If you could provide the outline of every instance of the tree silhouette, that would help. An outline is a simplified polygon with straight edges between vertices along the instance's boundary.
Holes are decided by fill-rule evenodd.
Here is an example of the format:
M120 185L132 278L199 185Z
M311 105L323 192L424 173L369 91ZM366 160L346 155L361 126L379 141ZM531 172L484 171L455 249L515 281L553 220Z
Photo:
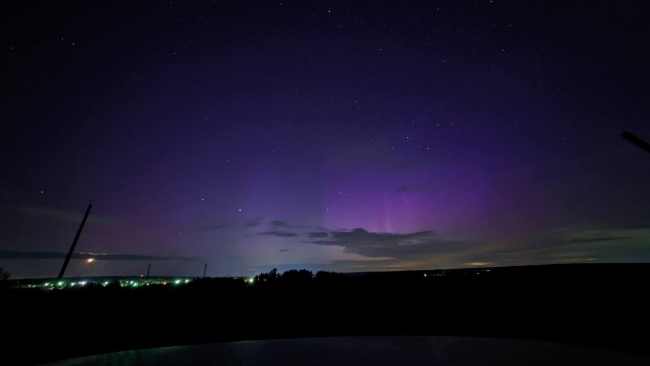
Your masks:
M336 272L322 271L318 271L314 278L316 282L320 285L340 285L344 283L346 279L345 274Z
M305 269L299 270L293 270L285 271L282 275L282 279L283 283L306 283L312 280L313 276L312 272Z
M281 277L278 275L276 267L269 272L267 273L262 273L254 278L254 282L257 284L264 283L273 283L277 282Z
M0 287L8 287L9 282L8 280L10 276L10 272L7 271L3 268L5 267L0 267Z

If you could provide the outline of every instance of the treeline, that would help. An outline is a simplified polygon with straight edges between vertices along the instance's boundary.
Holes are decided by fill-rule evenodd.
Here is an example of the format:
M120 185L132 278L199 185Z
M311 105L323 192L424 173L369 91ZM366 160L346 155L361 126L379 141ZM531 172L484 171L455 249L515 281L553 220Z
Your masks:
M281 274L275 268L267 273L262 273L259 275L254 277L252 284L261 287L269 287L286 285L295 286L305 285L306 286L315 284L326 285L341 285L346 279L346 275L342 273L323 271L318 271L315 276L311 271L305 269L295 270L290 270L286 271Z
M610 288L645 288L650 278L650 264L568 264L564 265L553 265L493 268L473 268L446 270L405 271L393 272L343 273L320 271L314 273L306 269L290 270L281 273L274 269L251 278L235 277L221 277L198 279L178 284L171 281L165 285L152 283L143 285L141 279L134 279L138 285L121 287L119 281L112 280L108 286L93 284L91 280L83 288L79 286L74 288L67 287L62 291L146 291L185 291L185 289L228 290L279 289L283 288L356 290L363 289L419 289L423 290L508 288L513 289L536 289L545 288L558 289L591 288L595 289ZM24 280L1 281L16 285L26 284ZM41 291L37 288L27 289L23 291ZM11 286L0 285L0 290Z
M323 271L318 271L315 275L310 271L305 269L295 270L290 270L280 273L275 268L266 273L261 273L250 279L234 278L209 278L194 280L186 286L189 288L210 288L233 289L256 288L282 288L287 287L294 288L298 287L303 288L312 287L335 286L340 286L350 282L347 276L342 273Z
M248 279L238 278L213 278L193 281L186 287L241 288L256 289L265 288L287 288L396 289L466 289L509 288L514 289L527 288L531 289L548 288L556 289L563 288L635 288L644 287L650 279L650 264L568 264L564 265L552 265L492 268L473 268L444 270L355 273L347 274L324 271L319 271L315 274L307 269L291 270L280 273L275 269Z

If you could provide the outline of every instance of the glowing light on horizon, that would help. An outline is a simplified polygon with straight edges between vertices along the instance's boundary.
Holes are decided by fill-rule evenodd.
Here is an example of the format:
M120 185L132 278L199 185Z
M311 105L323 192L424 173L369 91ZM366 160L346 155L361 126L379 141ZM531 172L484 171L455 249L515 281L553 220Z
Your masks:
M491 264L490 262L468 262L470 263L465 263L465 265L474 266L483 266Z

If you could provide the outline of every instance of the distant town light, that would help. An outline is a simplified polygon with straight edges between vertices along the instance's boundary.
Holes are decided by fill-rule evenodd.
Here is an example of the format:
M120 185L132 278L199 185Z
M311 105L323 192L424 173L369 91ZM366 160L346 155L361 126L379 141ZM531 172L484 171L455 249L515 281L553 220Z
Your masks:
M189 280L187 279L186 278L185 283L189 283Z
M251 278L251 280L250 278L248 282L252 284L253 282L254 284L254 278Z
M93 258L89 258L88 257L87 262L90 263L94 262L95 259Z
M44 286L50 286L50 284L48 283L44 283Z
M180 284L180 280L175 280L174 283L176 284Z
M63 280L62 282L61 280L59 283L58 281L58 286L63 286L64 284Z
M87 284L87 281L84 281L80 282L80 285L83 286Z

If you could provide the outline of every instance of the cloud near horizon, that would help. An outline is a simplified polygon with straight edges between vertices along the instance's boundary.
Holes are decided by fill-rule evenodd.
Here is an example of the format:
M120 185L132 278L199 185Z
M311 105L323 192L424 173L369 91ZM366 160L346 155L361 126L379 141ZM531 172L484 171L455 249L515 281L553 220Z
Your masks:
M294 237L299 235L296 233L284 231L279 231L275 230L277 231L270 231L257 233L256 235L261 236L267 235L271 236L282 237Z
M147 255L127 254L92 253L78 252L80 253L73 253L72 259L78 259L83 260L93 258L96 260L116 260L139 261L166 261L170 260L193 261L198 260L198 258L180 257L168 257ZM57 259L65 259L67 253L63 252L46 252L24 251L0 251L0 259L17 260Z
M17 208L19 212L28 215L54 219L62 222L79 224L82 220L84 215L84 211L71 211L52 207L38 206L25 206ZM119 223L119 219L109 217L94 213L92 211L88 217L87 222L108 225L115 225Z
M310 238L321 238L328 237L330 233L323 231L319 232L311 232L307 233L307 236Z
M347 252L361 255L365 257L389 257L398 260L413 259L417 258L422 259L422 255L431 255L449 252L455 252L468 246L465 242L448 241L436 238L433 232L429 230L425 231L404 234L396 233L374 233L361 228L356 228L350 231L332 231L329 240L318 240L311 242L318 245L341 246Z

